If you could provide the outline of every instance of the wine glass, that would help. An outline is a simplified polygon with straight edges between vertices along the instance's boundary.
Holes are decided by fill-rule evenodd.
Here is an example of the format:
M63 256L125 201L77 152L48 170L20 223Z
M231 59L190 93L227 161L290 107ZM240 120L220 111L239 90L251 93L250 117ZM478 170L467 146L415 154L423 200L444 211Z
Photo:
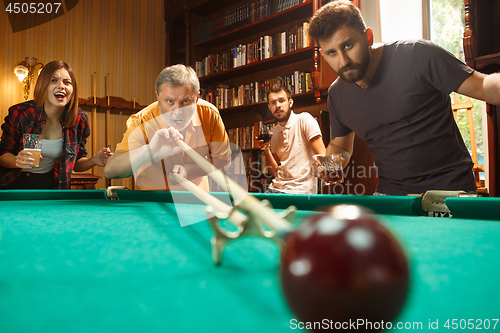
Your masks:
M259 127L259 131L258 140L262 140L265 144L266 143L270 142L271 138L271 133L269 127L261 122L260 121Z

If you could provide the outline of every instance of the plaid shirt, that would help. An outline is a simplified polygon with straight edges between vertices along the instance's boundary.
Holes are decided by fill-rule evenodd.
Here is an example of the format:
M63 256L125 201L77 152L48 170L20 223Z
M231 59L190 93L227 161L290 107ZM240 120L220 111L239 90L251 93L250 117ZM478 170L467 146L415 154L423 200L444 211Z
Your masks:
M0 143L0 156L6 153L10 153L17 155L23 148L23 133L41 134L43 125L45 124L44 107L37 107L35 101L31 100L26 102L12 106L1 127L3 132ZM56 162L54 166L54 176L55 188L64 189L70 188L70 180L74 165L81 158L86 156L87 152L85 147L87 139L90 134L87 115L78 109L78 117L75 126L71 128L65 128L61 122L63 144L61 157ZM22 169L18 168L11 169L0 166L0 186L8 184L15 180L19 175Z

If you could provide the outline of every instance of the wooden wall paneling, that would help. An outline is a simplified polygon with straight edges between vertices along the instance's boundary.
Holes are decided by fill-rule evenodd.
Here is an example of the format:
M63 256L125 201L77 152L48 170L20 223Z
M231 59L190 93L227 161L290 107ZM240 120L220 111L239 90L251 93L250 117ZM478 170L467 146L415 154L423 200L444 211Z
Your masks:
M107 128L109 139L109 143L113 152L116 150L116 145L121 141L126 128L125 124L127 119L128 119L129 113L124 114L125 110L120 110L117 112L110 112L109 115ZM116 186L125 186L131 189L133 188L133 181L131 177L124 179L114 179L110 181L111 185Z
M94 99L90 98L85 100L80 100L81 109L96 109L96 115L92 120L93 126L92 131L96 133L97 141L89 144L96 146L95 152L108 145L111 145L111 151L115 151L118 143L122 140L123 134L126 130L126 122L130 115L145 107L132 101L127 101L119 97L111 96L100 98L96 98L94 103ZM136 188L132 176L124 179L115 179L111 180L111 185L116 186L125 186L131 189ZM97 166L93 174L101 177L97 184L97 188L106 188L109 184L109 180L105 178L103 168Z
M108 108L106 109L105 126L105 131L106 133L105 138L106 136L105 145L106 147L111 145L110 132L110 115L111 111L110 108Z
M104 80L105 84L105 95L106 103L107 107L105 108L104 131L104 139L105 137L104 143L105 141L104 146L106 147L110 146L110 139L109 135L110 129L109 131L110 122L109 118L110 112L110 98L109 77L109 73L105 76ZM104 185L106 188L111 185L109 181L106 177L104 180Z
M106 130L108 132L107 136L109 136L108 143L111 147L111 151L114 152L116 149L116 145L118 140L114 138L112 134L113 132L114 126L115 128L114 123L117 122L121 121L120 118L116 118L115 115L110 112L108 114L108 110L106 110L107 114L106 119L107 117L107 121ZM106 179L105 184L106 182L106 186L112 185L113 186L125 186L129 188L131 187L129 186L128 185L128 181L123 179ZM121 142L121 135L119 139Z
M97 130L96 132L97 124L97 107L93 107L92 109L91 116L91 136L92 152L96 152L97 150ZM92 168L92 174L96 174L98 166L96 166Z
M500 14L500 2L494 1L464 0L465 10L465 28L463 42L465 57L467 64L478 71L486 74L497 73L500 69L500 47L498 42L500 34L500 26L499 22ZM489 181L486 185L490 196L500 196L500 178L499 174L500 166L500 123L499 110L498 106L487 104L488 163L487 168L489 176Z
M126 128L126 121L131 114L136 112L136 109L122 109L113 107L113 100L116 97L110 97L111 101L110 105L106 105L108 98L101 98L97 99L97 103L101 103L103 105L88 103L89 100L84 100L81 104L80 109L86 113L89 118L89 122L91 125L91 135L87 142L88 157L92 156L101 149L109 144L114 152L117 144L121 141ZM100 177L95 188L102 189L109 187L109 180L105 178L104 169L96 166L90 171L84 172L84 174L91 174ZM131 189L134 188L134 184L133 177L129 177L124 179L115 179L111 180L111 185L120 186L125 186Z
M86 143L87 155L88 158L92 157L96 150L97 134L95 130L96 126L96 121L97 111L95 107L84 105L80 105L79 109L87 115L91 133ZM97 169L100 167L95 166L89 170L82 172L73 172L72 177L78 184L77 178L90 175L97 175ZM77 184L72 183L72 188L80 189L81 187Z
M105 132L106 132L105 136L106 138L105 143L105 147L111 147L110 132L110 108L106 109L105 120ZM107 187L111 186L111 180L106 178L105 179L105 185L106 189Z
M92 74L91 81L91 91L92 101L94 105L92 108L92 129L96 128L97 107L95 106L96 102L97 95L96 94L96 88L97 76L95 72ZM92 132L93 151L96 151L97 148L96 143L96 133L97 132L93 131ZM92 169L92 173L96 175L97 167L93 167Z
M500 197L500 155L499 151L500 143L500 107L487 104L487 120L488 142L489 180L488 188L489 196L496 197Z
M338 76L331 68L326 61L323 56L320 55L319 65L321 70L320 75L320 88L323 89L327 90L331 84L332 83L336 80Z
M147 105L155 100L154 85L157 76L165 65L166 44L163 0L142 1L130 0L85 0L61 17L36 27L13 34L6 11L0 12L0 40L3 47L0 51L0 119L2 123L10 106L24 101L22 85L13 74L13 68L28 56L32 56L44 64L52 60L59 59L69 63L72 67L76 75L80 100L95 96L118 96L128 101L134 100L143 105ZM88 115L92 133L87 146L90 156L109 143L115 151L125 129L125 123L131 113L138 110L125 109L115 112L112 108L106 119L105 109L90 105L80 107ZM102 177L98 183L98 188L105 188L103 168L95 167L91 172ZM113 180L113 184L126 186L133 189L133 180L130 178L121 180ZM32 99L36 78L31 87L30 99ZM106 94L104 79L107 75L107 92Z
M465 10L465 25L463 42L465 58L469 66L474 67L473 59L477 56L477 47L476 34L474 26L475 15L474 11L473 0L464 0Z
M105 117L106 119L105 112L100 108L98 109L96 120L96 127L93 129L96 133L96 150L91 153L94 155L101 149L106 146L106 124ZM104 175L104 168L100 167L96 167L95 175L102 177L97 181L97 188L105 188L107 187L106 183L106 179Z
M163 1L159 0L143 2L132 0L86 0L79 3L73 10L54 20L33 28L13 34L6 11L0 12L0 37L3 47L0 51L0 83L2 87L0 94L0 118L4 118L10 106L23 101L22 86L13 74L13 68L27 56L33 56L43 63L56 59L60 59L69 63L73 68L77 79L80 98L91 97L91 73L96 73L101 77L110 72L115 90L110 94L130 100L135 96L136 100L142 104L147 105L155 100L154 83L158 74L165 65L165 47L163 11ZM103 82L97 81L97 96L104 96Z

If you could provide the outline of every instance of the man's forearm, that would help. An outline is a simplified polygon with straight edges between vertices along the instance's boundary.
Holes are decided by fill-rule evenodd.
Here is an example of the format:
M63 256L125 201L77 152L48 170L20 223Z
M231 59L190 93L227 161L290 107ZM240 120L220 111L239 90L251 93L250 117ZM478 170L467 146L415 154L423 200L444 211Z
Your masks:
M330 141L330 142L326 150L326 151L325 155L340 154L344 160L344 162L342 166L344 168L346 167L350 159L351 155L350 153L341 147Z
M484 92L485 96L484 100L488 103L495 105L500 105L500 73L496 73L487 76L484 81Z
M279 166L274 157L272 154L270 149L263 149L265 158L266 158L266 167L268 167L271 174L271 175L275 176Z
M116 151L109 159L105 167L104 166L104 171L106 178L111 179L125 178L131 176L133 173L132 166L130 158L130 153L125 151ZM144 146L138 149L143 149L147 147ZM135 150L135 152L139 150Z

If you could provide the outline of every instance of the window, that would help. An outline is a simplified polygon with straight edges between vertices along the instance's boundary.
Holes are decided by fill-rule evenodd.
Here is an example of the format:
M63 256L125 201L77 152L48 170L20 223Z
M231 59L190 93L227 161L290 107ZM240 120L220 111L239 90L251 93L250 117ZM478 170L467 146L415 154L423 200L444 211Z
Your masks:
M407 0L403 1L399 0L379 0L380 4L381 30L381 34L382 42L387 42L399 40L423 39L422 18L422 0Z
M388 42L403 39L417 39L426 38L439 45L453 54L459 59L465 62L462 41L464 29L464 17L465 13L463 0L361 0L361 9L366 22L374 31L375 42ZM484 165L484 149L483 142L482 101L472 100L474 106L473 110L474 128L476 139L476 146L478 158L478 164ZM465 144L471 153L471 148L467 114L462 112L457 119L457 124L462 134ZM483 172L480 179L484 179ZM451 97L454 101L454 92Z
M459 59L465 62L463 47L463 36L465 24L464 22L465 10L463 0L429 0L429 22L430 40L444 48L453 54ZM478 157L478 164L484 165L483 127L482 118L482 102L478 100L471 100L474 106L473 111L474 129L476 140L476 149ZM468 119L466 113L463 112L458 115L457 124L463 137L469 152L471 152L471 144L468 126ZM483 172L480 177L484 179Z

